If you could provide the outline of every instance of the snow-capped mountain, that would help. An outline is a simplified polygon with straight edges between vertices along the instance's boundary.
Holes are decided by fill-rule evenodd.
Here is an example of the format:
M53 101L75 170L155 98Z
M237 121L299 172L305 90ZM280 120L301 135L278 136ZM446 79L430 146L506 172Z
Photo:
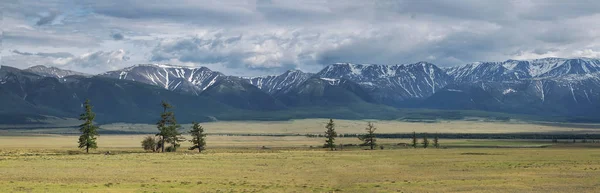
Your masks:
M82 103L87 99L91 100L99 123L127 122L136 123L151 123L156 121L156 116L162 112L162 108L157 108L162 100L167 101L177 108L178 113L177 119L185 122L209 120L213 117L225 116L237 110L208 97L196 96L167 91L162 88L131 81L94 76L69 76L73 81L61 81L53 77L45 77L20 69L4 66L0 66L0 124L13 123L22 124L43 122L45 116L77 118L82 111Z
M287 91L292 88L297 86L305 81L309 78L315 74L310 73L306 73L299 70L290 70L280 75L263 76L259 77L254 77L244 78L252 84L264 91L268 93L272 94L281 90Z
M24 70L25 71L40 75L40 76L47 77L52 77L60 79L64 77L73 75L88 76L88 75L83 73L67 70L62 69L54 67L48 67L41 65L36 65L38 66L33 66Z
M489 81L467 82L449 85L424 101L420 106L431 108L454 109L465 109L506 112L523 114L552 115L563 115L580 116L584 117L597 113L600 106L600 73L592 73L583 75L577 74L567 75L557 78L550 78L530 79L510 81Z
M222 78L218 81L203 91L199 96L205 96L222 102L236 108L256 110L273 110L284 109L285 106L271 95L251 84L242 78L232 76L228 76Z
M374 102L369 93L364 90L361 86L354 82L344 79L321 78L315 77L311 77L297 86L289 90L277 92L275 96L289 106L317 106L321 107L331 105L344 105L360 103L370 103Z
M169 90L187 93L191 93L197 95L212 85L225 76L225 75L219 72L213 71L205 67L194 68L179 66L156 64L140 64L120 70L107 72L99 75L105 77L120 79L130 80L158 86Z
M554 78L566 75L588 74L600 71L600 60L596 59L581 58L575 59L549 58L543 58L545 59L525 60L509 60L502 62L479 62L453 67L448 69L447 72L455 81L460 82L489 81L511 81L535 78Z
M531 60L510 60L503 62L481 62L450 68L446 71L455 79L455 82L426 100L423 105L427 107L458 109L471 109L523 113L567 114L583 116L587 113L594 113L600 105L600 60L583 58L573 59L550 58Z
M446 86L452 79L441 69L431 63L423 62L419 62L414 64L396 65L355 64L345 63L341 63L330 65L315 75L322 78L332 78L339 79L341 78L356 82L368 91L372 95L374 99L382 103L396 106L408 100L417 99L421 99L430 96L438 90Z
M329 65L315 74L292 70L276 75L250 78L230 76L202 67L195 68L156 64L140 64L120 70L107 72L93 77L78 76L80 73L38 66L24 70L4 66L0 67L0 98L10 102L1 103L31 109L31 113L44 108L69 113L80 106L74 106L62 110L61 103L55 102L39 108L35 106L45 104L42 96L58 99L67 97L80 99L85 92L65 94L69 90L85 90L91 97L105 93L121 93L125 97L138 98L142 96L133 92L126 94L121 92L127 85L145 92L164 90L174 91L187 97L196 97L200 100L212 100L213 105L221 104L233 109L261 111L287 110L300 107L307 108L328 106L334 108L356 105L358 111L363 111L360 106L385 105L402 108L407 107L420 108L494 111L542 115L560 115L586 117L600 112L600 79L600 60L583 58L570 59L554 58L531 60L509 60L502 62L480 62L442 69L433 64L425 62L399 65L385 65L340 63ZM94 78L94 84L117 83L90 90L85 82ZM312 112L305 116L310 117Z

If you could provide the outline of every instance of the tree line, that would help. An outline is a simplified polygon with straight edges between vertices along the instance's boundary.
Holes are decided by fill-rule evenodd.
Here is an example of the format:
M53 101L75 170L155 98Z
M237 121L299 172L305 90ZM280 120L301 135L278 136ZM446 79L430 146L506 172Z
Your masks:
M147 136L141 141L141 145L144 150L148 151L164 153L165 152L176 152L181 145L181 142L186 141L181 132L181 125L178 124L173 111L170 111L173 107L168 103L162 100L161 105L163 110L160 115L160 119L156 124L158 131L154 136ZM84 102L84 113L81 114L79 119L85 122L79 126L81 134L79 138L79 148L84 149L88 154L90 149L97 149L98 126L94 125L94 121L96 117L95 113L92 111L93 107L89 99ZM205 149L206 145L204 128L198 122L193 122L193 126L188 133L192 136L192 140L187 140L193 144L188 150L196 150L200 153ZM375 132L377 129L373 123L368 122L364 135L358 135L358 139L363 142L360 146L367 146L373 151L377 145L377 137ZM338 135L335 129L335 123L331 118L325 127L325 133L324 137L326 138L323 148L328 148L332 151L338 149L335 140ZM415 132L413 132L411 146L416 149L419 143ZM424 135L421 143L423 148L428 148L430 143L426 135ZM440 148L438 136L436 134L432 144L436 148ZM383 150L383 145L379 147Z
M372 122L368 122L365 130L365 134L361 135L358 135L358 139L364 142L359 146L366 146L370 147L370 150L374 150L377 145L376 140L377 142L377 137L375 133L376 129L377 129ZM333 119L330 119L325 128L326 128L324 137L326 138L323 148L328 148L333 151L336 150L335 138L339 136L335 130L335 125ZM413 148L417 148L418 144L422 144L422 148L428 148L430 144L429 139L428 141L427 135L423 135L423 138L421 142L418 140L416 132L413 132L411 139L412 142L411 145ZM439 139L438 135L436 134L433 140L433 146L436 148L440 148ZM383 145L379 147L383 150ZM343 148L343 145L339 146Z

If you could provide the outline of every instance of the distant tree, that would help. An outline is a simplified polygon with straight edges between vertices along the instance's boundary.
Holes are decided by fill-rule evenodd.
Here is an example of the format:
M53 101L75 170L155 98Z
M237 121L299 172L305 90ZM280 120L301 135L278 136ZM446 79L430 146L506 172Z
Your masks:
M335 125L332 119L331 118L329 122L326 126L325 137L327 138L324 145L324 148L330 148L330 150L334 150L335 146L335 137L337 137L337 134L335 130Z
M98 136L97 130L99 126L95 126L93 122L95 118L95 114L92 110L93 106L90 104L90 100L88 99L87 98L84 104L84 108L85 110L83 114L81 114L79 120L81 120L85 122L78 127L80 127L79 131L83 134L79 137L79 148L85 148L87 154L88 153L90 148L95 149L97 148L96 136Z
M203 127L199 125L199 123L194 122L192 128L189 132L192 136L192 140L189 141L194 145L188 149L191 150L198 149L199 153L201 153L205 148L206 143L205 140L206 133L205 135Z
M429 145L429 141L426 135L424 135L423 138L423 142L422 143L424 148L427 148Z
M411 146L414 148L418 147L417 146L417 142L416 133L414 132L413 131L412 140Z
M434 137L433 142L433 144L435 148L439 148L440 144L439 146L439 139L437 133Z
M156 152L158 149L158 143L154 136L148 136L146 137L145 137L141 143L142 146L144 150L149 151Z
M370 146L370 149L373 150L376 145L376 138L375 131L376 129L374 125L370 122L368 122L368 124L366 128L365 129L367 133L358 137L362 142L363 140L363 146Z
M180 146L179 142L184 141L179 131L180 125L178 125L173 112L168 110L172 108L170 104L162 100L163 113L161 113L161 120L157 123L157 127L160 132L155 135L160 137L158 146L162 147L161 148L161 152L165 152L165 143L169 143L172 145L167 149L170 151L175 151Z

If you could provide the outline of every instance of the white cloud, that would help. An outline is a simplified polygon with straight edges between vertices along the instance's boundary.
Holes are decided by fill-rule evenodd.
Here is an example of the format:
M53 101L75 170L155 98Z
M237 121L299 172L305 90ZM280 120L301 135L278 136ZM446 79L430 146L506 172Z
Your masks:
M1 63L2 65L15 66L13 67L25 68L37 65L44 65L57 67L65 69L69 69L90 74L95 74L100 72L119 69L132 64L128 62L130 58L127 52L123 50L107 51L100 51L82 54L78 56L74 56L67 53L34 53L22 52L14 50L17 54L4 57Z
M97 1L93 0L75 1L61 0L42 2L30 0L9 0L4 11L4 49L35 53L67 52L77 56L70 59L48 62L58 66L62 61L66 67L97 72L136 63L163 62L194 66L204 65L229 74L249 75L278 73L293 68L311 71L319 70L323 65L336 62L374 63L387 64L406 63L426 60L442 66L449 66L477 61L492 61L546 57L597 57L600 49L600 26L596 25L600 17L600 2L591 0L570 1L550 0L498 1L463 0L405 1L364 1L360 0L334 1L254 0L197 1L177 0L172 1L148 0ZM0 55L21 66L31 62L41 62L36 55L20 55L5 51ZM114 50L125 49L130 60L103 61L114 56L98 50ZM76 63L83 65L67 65Z

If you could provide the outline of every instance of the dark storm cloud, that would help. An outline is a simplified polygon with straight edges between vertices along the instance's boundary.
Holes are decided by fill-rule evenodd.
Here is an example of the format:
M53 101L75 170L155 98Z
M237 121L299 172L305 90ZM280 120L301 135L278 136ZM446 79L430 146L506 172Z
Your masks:
M16 45L47 45L56 46L87 47L98 46L98 41L91 37L65 33L65 34L48 33L44 32L28 30L22 30L18 31L4 31L3 35L4 35L3 39L7 44Z
M580 0L574 1L552 0L536 0L531 2L532 4L526 6L532 7L528 11L518 14L519 18L531 20L549 21L574 18L592 15L600 13L600 1L594 0ZM515 2L522 5L525 4L525 1L521 2L517 1Z
M49 53L38 53L22 52L18 50L13 50L12 53L19 54L19 55L32 56L32 55L37 56L48 57L59 58L63 58L72 57L74 56L70 53L65 52Z
M85 1L87 6L92 7L95 13L113 17L124 18L136 20L141 20L148 19L197 23L207 25L235 25L245 23L251 21L254 17L242 1L188 1L178 0L169 2L160 0L123 0L121 1Z
M114 39L112 40L122 40L124 39L124 35L120 33L114 33L112 35L111 33L111 37Z
M59 14L55 12L51 12L46 16L42 16L35 24L39 26L49 24L53 22L56 18L58 15Z

